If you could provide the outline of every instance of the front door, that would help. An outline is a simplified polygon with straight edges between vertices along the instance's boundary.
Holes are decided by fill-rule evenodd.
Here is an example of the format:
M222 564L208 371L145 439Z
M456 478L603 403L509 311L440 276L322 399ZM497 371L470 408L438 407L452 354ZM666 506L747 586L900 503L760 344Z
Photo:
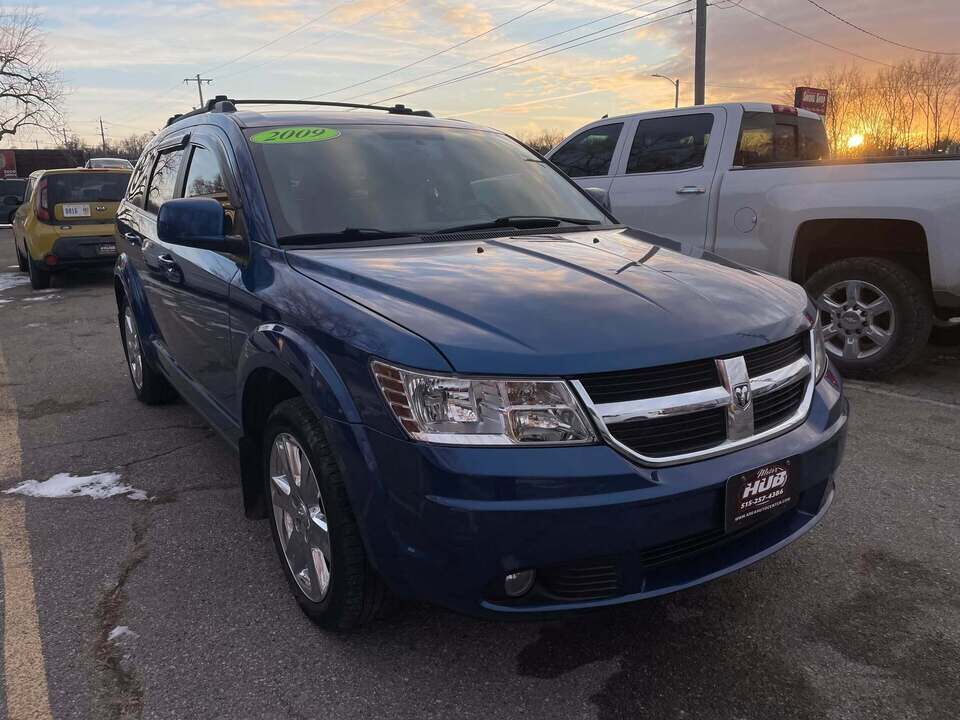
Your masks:
M629 129L631 133L629 151L624 153L610 191L611 208L618 220L630 226L694 246L703 246L706 237L711 191L716 170L726 114L720 109L692 109L657 117L638 117Z
M196 400L208 406L213 418L224 415L224 409L232 405L236 388L230 349L230 331L228 301L230 281L239 271L238 259L222 253L161 242L153 229L151 238L144 246L145 284L168 357L183 376ZM227 227L233 224L235 212L224 170L223 152L216 137L193 133L191 145L160 156L148 191L146 207L157 211L164 201L177 197L214 197L224 206Z

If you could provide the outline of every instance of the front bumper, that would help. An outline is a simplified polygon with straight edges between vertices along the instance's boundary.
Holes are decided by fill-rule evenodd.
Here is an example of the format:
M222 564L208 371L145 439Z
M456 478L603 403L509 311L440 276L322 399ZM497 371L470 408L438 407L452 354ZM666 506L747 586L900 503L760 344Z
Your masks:
M352 501L372 562L395 592L475 615L530 616L619 604L676 591L730 573L775 552L813 528L824 515L834 495L833 476L842 456L848 408L839 387L825 380L818 383L808 419L794 430L750 448L688 464L654 469L638 466L605 445L558 448L491 448L430 446L388 436L363 426L328 422L330 439L339 452ZM725 479L785 458L792 458L799 504L760 525L732 535L723 532ZM539 581L532 591L518 601L505 598L499 590L504 574L528 568L537 568Z

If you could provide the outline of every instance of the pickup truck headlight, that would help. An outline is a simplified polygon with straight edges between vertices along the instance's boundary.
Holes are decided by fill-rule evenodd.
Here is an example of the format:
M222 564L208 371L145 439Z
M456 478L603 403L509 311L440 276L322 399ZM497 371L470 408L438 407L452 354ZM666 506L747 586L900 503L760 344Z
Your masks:
M815 382L818 382L823 376L828 366L827 355L823 338L821 322L818 314L811 333L812 337L814 364Z
M415 372L376 361L370 367L388 405L406 432L416 440L441 444L486 445L582 444L595 441L595 436L581 406L565 382L554 380L471 378Z

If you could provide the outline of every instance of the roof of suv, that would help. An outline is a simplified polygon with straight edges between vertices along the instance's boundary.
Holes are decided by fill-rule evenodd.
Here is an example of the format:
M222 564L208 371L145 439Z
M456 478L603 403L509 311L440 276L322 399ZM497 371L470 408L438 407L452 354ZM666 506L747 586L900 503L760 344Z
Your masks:
M354 112L342 111L318 110L314 111L241 111L219 114L234 120L241 128L304 124L382 124L415 125L438 127L464 127L483 128L465 121L428 117L406 114L394 114L371 111L358 111Z

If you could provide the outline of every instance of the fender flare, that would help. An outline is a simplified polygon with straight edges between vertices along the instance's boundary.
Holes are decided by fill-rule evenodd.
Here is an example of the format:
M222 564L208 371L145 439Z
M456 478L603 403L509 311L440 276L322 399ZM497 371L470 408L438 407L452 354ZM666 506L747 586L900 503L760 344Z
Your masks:
M115 283L119 284L125 298L132 308L141 336L150 339L159 336L159 330L149 310L149 305L145 296L142 284L134 281L134 274L130 266L130 259L126 253L122 253L118 257L114 270ZM154 344L150 342L141 343L141 348L151 362L157 364L157 359ZM120 309L120 299L118 295L117 302L118 323L123 320L119 317Z

